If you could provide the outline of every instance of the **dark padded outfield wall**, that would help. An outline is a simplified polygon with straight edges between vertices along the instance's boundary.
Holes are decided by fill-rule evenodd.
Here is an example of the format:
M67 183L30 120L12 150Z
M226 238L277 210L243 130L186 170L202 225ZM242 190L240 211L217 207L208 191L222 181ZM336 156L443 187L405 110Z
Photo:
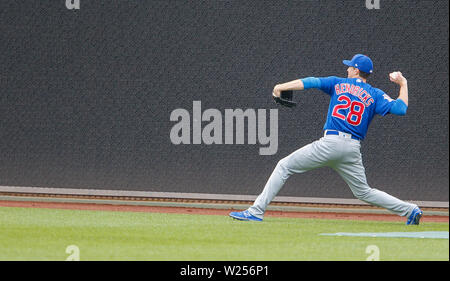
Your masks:
M139 1L80 1L79 9L67 9L65 0L47 1L0 1L0 158L0 185L67 188L258 195L277 162L295 150L321 137L329 100L328 96L316 90L296 93L297 108L291 109L279 108L273 102L270 94L275 84L309 76L346 76L346 68L341 62L357 53L367 54L374 60L375 71L369 82L396 99L399 88L388 80L388 72L400 70L409 81L410 105L406 117L390 116L375 118L362 145L363 158L370 185L406 200L449 201L449 124L448 44L449 40L448 1L380 0L380 9L367 9L365 1ZM326 168L291 177L279 195L303 197L353 198L349 188L332 170ZM226 109L243 110L248 115L243 132L243 144L239 144L239 126L226 128ZM266 138L271 137L271 149L259 133L266 129ZM210 132L220 144L207 144ZM260 148L266 148L270 155L260 155ZM181 123L179 115L184 115L190 121ZM175 145L182 137L190 143ZM185 125L185 131L176 131L177 126ZM203 113L204 121L197 115L192 111ZM278 137L270 130L278 127Z

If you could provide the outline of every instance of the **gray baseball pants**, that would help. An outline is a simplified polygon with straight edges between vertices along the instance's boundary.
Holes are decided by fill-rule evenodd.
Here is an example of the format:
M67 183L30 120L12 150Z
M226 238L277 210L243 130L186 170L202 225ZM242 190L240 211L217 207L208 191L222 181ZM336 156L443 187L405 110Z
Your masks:
M287 179L294 173L303 173L310 170L326 166L330 167L336 171L344 180L347 183L355 197L363 201L376 206L382 207L400 216L408 216L416 206L416 205L398 199L382 191L372 188L368 185L360 151L360 141L351 139L351 135L342 133L339 135L327 135L314 142L307 145L297 150L286 157L279 161L267 182L262 193L258 196L253 205L248 210L252 215L262 219L268 205L274 198L283 186Z

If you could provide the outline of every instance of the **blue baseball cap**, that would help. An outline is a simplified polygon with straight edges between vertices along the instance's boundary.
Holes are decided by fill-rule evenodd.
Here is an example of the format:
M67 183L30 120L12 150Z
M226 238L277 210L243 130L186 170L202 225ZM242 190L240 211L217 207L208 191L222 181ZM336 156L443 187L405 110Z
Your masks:
M373 63L371 59L368 56L360 54L356 54L351 60L352 61L347 60L343 60L343 63L348 66L357 68L358 69L366 73L373 73Z

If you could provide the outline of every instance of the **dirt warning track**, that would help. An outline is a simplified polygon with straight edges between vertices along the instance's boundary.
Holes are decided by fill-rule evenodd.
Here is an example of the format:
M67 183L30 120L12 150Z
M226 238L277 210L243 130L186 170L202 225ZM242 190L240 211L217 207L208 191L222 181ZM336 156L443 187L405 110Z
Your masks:
M35 208L61 209L80 210L110 211L131 212L175 213L182 214L213 215L217 215L228 216L228 212L235 210L234 208L226 209L205 208L185 207L151 206L133 205L108 204L88 203L56 202L22 201L18 201L0 200L0 207L12 207ZM354 212L346 212L341 213L337 212L311 211L306 212L286 211L266 211L266 217L304 218L329 219L362 220L389 221L405 221L406 218L391 214L358 213L357 208ZM449 222L449 216L433 215L427 215L425 210L421 222Z

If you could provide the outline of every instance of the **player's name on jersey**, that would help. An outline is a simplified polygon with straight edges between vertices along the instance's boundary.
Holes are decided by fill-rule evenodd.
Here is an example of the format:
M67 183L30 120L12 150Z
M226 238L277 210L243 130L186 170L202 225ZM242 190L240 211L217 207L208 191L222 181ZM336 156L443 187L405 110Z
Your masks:
M204 144L208 145L215 144L236 144L240 145L245 144L245 136L247 136L247 144L252 145L259 144L263 146L259 148L259 155L272 155L276 153L278 149L278 109L270 109L269 118L269 134L267 134L267 123L266 109L224 109L224 113L221 111L213 108L207 109L202 112L201 101L193 101L192 116L188 110L179 108L172 111L170 117L170 121L176 122L170 132L170 138L172 143L176 145L183 144Z
M365 89L353 84L347 83L341 83L335 85L335 89L336 95L339 95L344 93L348 93L359 98L364 104L367 107L374 103L374 99L372 97Z

